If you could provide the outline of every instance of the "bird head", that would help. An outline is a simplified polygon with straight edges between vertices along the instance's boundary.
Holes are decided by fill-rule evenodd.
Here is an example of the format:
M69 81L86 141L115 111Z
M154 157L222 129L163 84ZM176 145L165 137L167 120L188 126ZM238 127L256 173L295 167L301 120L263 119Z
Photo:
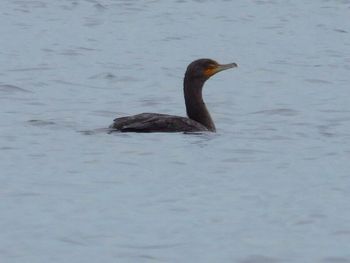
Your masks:
M212 76L221 71L236 67L237 67L237 63L224 64L220 64L217 62L211 59L198 59L189 64L186 71L185 76L185 78L196 80L194 79L200 80L204 82Z

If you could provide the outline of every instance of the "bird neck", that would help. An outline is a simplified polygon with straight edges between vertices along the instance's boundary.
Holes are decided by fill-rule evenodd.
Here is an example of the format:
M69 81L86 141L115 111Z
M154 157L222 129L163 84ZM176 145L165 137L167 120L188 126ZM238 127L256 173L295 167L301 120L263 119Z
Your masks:
M191 79L185 76L184 83L184 94L187 114L189 118L196 121L200 123L206 127L211 131L215 131L215 125L203 100L202 94L202 90L205 80Z

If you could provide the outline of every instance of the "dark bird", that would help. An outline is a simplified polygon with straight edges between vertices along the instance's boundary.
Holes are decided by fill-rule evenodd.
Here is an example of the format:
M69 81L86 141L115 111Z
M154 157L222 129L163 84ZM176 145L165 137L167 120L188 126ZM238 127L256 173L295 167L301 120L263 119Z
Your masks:
M110 127L112 131L114 130L122 132L193 132L208 131L215 132L216 128L202 97L202 89L205 81L215 74L221 71L232 68L237 67L237 63L223 64L219 64L215 61L210 59L200 59L194 61L188 65L184 78L184 82L183 86L186 109L188 118L164 114L152 113L143 113L131 116L122 117L114 119L114 123Z

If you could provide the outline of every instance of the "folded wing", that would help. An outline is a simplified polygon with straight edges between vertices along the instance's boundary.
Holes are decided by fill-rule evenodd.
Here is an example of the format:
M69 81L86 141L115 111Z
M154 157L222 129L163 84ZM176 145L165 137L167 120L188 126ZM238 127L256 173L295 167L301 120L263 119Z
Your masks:
M152 113L142 113L136 115L118 118L115 119L113 124L110 127L111 129L122 132L191 132L208 131L208 129L203 125L195 121L188 118L183 117L164 114Z

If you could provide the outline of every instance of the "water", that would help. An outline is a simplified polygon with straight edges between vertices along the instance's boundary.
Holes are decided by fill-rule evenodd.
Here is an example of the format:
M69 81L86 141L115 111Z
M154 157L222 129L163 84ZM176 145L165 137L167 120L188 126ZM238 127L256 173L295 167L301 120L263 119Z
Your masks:
M232 262L244 263L297 262L350 263L350 142L350 73L350 46L349 1L193 1L120 1L104 0L24 1L2 0L0 4L0 101L1 105L0 148L0 261L5 263L24 262ZM182 78L188 62L201 57L213 58L222 63L237 62L239 68L216 75L205 85L205 98L218 130L217 134L107 134L105 130L115 117L143 112L154 112L185 115L182 91Z

